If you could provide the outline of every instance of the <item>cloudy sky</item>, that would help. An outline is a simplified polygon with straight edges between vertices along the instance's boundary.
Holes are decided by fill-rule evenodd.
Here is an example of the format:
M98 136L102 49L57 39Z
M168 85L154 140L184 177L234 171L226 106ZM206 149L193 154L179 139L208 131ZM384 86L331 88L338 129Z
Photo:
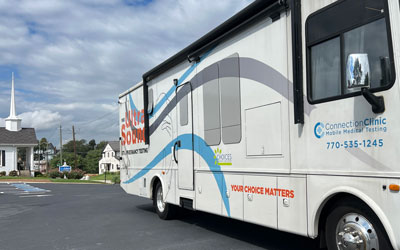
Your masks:
M117 102L119 94L141 80L141 75L199 38L206 33L249 4L253 0L87 0L0 0L0 126L4 126L4 120L9 114L11 79L11 72L15 72L16 98L17 113L22 119L22 127L35 127L38 138L46 137L56 145L60 144L58 128L62 125L64 142L72 138L72 128L74 124L78 139L112 140L118 139L118 123Z

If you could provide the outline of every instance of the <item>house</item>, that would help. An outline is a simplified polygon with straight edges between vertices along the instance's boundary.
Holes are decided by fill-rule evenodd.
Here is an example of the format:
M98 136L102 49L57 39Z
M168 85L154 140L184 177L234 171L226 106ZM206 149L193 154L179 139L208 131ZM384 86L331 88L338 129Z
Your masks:
M99 174L101 174L107 171L108 172L118 172L120 169L119 161L120 153L120 142L118 141L109 141L102 153L102 157L100 161L99 162Z
M39 171L43 173L48 171L49 166L49 162L53 159L57 152L56 148L52 143L48 143L47 146L47 148L41 148L34 151L34 153L37 157L40 153L40 163L38 159L34 161L34 169L35 171Z
M48 149L44 150L43 155L44 159L48 162L53 159L57 152L57 150L55 146L51 143L49 143L47 148Z
M36 137L35 128L22 128L21 123L22 119L16 116L14 83L14 75L12 75L11 101L10 106L10 113L9 117L5 119L5 127L0 127L0 172L5 171L7 175L14 170L19 171L20 174L25 175L34 175L33 164L33 148L38 142Z

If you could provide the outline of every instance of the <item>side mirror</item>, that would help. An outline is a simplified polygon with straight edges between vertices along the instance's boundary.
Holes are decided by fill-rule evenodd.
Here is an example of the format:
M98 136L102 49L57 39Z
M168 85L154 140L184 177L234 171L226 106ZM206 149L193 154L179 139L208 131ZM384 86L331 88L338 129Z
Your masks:
M384 98L381 96L376 96L369 90L370 86L370 70L369 63L368 54L357 53L359 54L351 54L348 56L346 68L346 83L347 91L350 92L360 91L364 97L372 107L372 111L375 113L383 113L385 110Z
M350 92L360 91L362 87L370 88L370 70L369 63L368 54L363 54L359 53L357 54L350 54L347 59L346 72L346 83L347 91Z

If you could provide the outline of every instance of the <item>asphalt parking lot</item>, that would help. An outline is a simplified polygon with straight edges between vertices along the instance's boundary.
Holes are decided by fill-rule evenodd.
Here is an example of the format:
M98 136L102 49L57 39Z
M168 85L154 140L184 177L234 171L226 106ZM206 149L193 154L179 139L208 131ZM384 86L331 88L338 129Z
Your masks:
M20 185L0 183L0 249L5 250L25 249L29 250L58 249L174 249L235 249L302 250L316 250L315 241L302 237L273 230L239 221L199 212L183 211L176 220L166 221L160 220L153 209L151 200L128 195L117 185L77 184L34 184Z

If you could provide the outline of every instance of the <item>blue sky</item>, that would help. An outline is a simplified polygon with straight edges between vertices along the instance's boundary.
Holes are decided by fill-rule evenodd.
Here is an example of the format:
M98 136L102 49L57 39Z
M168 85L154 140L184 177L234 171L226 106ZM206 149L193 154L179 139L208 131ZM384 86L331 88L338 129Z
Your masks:
M59 140L57 128L61 125L65 128L63 138L65 142L72 138L71 126L75 125L78 139L113 140L118 140L118 124L117 101L119 94L141 80L141 75L149 70L203 35L249 4L252 0L126 0L0 0L0 126L4 126L4 120L9 114L11 72L15 72L16 98L16 108L24 127L35 127L38 138L45 137L57 145Z

